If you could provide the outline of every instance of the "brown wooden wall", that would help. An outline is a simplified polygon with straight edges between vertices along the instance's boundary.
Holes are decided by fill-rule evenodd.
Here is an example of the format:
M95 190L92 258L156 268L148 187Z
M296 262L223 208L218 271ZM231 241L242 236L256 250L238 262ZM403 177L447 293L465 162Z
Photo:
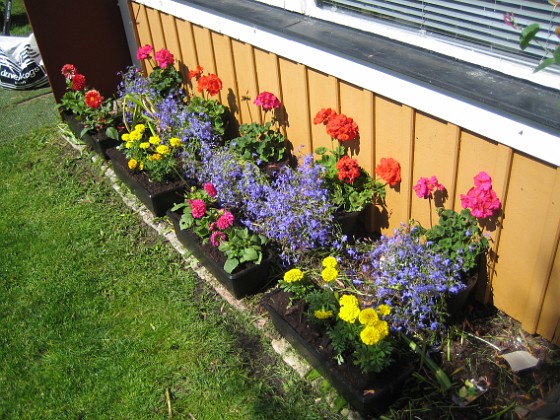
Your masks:
M401 163L403 179L398 190L390 189L387 195L387 218L381 210L369 216L368 226L387 232L412 218L429 227L430 213L428 202L417 198L411 188L419 177L436 175L450 194L445 206L460 210L460 194L465 193L473 184L473 176L483 169L492 176L494 187L503 204L503 224L490 232L493 241L488 263L489 280L477 290L478 298L485 301L493 300L494 305L522 323L524 329L531 333L536 332L560 345L560 255L559 248L560 226L560 173L559 169L446 122L308 67L188 22L132 2L131 15L135 23L138 45L152 44L156 50L165 47L175 55L183 72L200 64L206 71L218 74L224 84L220 100L231 108L240 124L256 119L260 111L250 102L240 102L242 96L254 97L261 91L271 91L279 97L286 109L288 124L287 135L295 149L302 146L301 152L309 152L318 146L330 144L323 126L313 126L312 120L318 109L330 107L353 118L359 124L360 140L357 156L361 164L371 173L381 157L393 157ZM438 218L432 210L434 222Z

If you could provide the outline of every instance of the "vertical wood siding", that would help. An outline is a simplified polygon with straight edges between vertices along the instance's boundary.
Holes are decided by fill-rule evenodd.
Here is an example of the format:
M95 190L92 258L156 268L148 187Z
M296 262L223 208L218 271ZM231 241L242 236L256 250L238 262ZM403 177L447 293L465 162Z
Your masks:
M219 99L230 108L239 123L263 120L263 115L251 102L259 92L267 90L276 94L284 105L285 132L295 151L302 154L310 152L319 146L331 146L323 125L313 125L312 120L318 109L330 107L351 117L360 125L360 140L350 144L351 152L371 174L382 157L392 157L400 162L403 179L399 187L387 192L386 206L373 209L367 220L368 227L387 233L412 218L427 226L438 217L427 201L418 199L411 188L419 177L436 175L449 192L444 205L460 211L460 194L465 193L473 184L473 176L483 169L492 176L494 187L503 204L503 218L500 223L488 225L488 231L491 237L491 251L488 257L488 278L479 285L476 296L483 301L493 301L494 305L522 323L524 329L532 333L537 332L560 345L560 250L560 170L456 126L303 65L166 14L132 3L131 12L136 28L138 45L152 44L156 50L165 47L174 53L183 76L199 64L208 72L217 73L225 85Z

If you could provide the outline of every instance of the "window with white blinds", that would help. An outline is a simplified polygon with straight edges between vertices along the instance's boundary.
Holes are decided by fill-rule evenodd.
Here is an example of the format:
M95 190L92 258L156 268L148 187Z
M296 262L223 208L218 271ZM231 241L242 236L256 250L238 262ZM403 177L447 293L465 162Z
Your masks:
M558 46L559 39L555 32L556 27L560 25L560 1L556 9L553 0L509 1L479 0L468 1L454 0L398 0L317 0L318 6L332 10L357 14L370 19L382 20L387 23L407 27L423 35L430 36L456 43L462 44L470 48L482 50L493 55L506 55L536 65ZM525 50L521 50L519 44L520 31L531 23L538 23L541 29L536 37Z

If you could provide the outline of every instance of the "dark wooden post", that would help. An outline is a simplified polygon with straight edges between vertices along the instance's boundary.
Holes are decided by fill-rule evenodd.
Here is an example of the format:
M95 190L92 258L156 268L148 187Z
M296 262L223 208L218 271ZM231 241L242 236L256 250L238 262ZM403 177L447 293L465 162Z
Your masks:
M58 102L64 93L66 87L64 78L60 72L62 66L67 63L75 65L80 73L86 77L87 85L100 91L103 96L108 97L115 93L120 78L117 73L125 70L132 63L119 8L116 0L23 0L44 63L55 98Z

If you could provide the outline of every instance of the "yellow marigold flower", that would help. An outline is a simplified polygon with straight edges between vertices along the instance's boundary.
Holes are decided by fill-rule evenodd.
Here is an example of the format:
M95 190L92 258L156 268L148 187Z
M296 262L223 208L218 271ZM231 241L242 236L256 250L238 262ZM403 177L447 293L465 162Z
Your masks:
M173 138L170 138L169 142L172 147L177 147L181 145L182 143L180 139L176 137L171 137Z
M127 143L130 139L130 134L128 133L123 133L121 137L121 138L123 141L127 141Z
M134 131L136 131L140 133L141 134L143 134L146 128L144 124L138 124L134 127Z
M389 335L389 329L387 321L379 320L374 325L375 327L378 331L380 335L380 339L383 339Z
M382 304L378 306L377 310L379 315L384 316L388 315L391 313L391 309L388 305L384 304Z
M129 141L125 143L125 147L128 149L132 148L133 146L133 142Z
M376 311L372 308L365 308L360 312L359 316L359 320L361 324L370 326L375 325L375 324L379 319Z
M162 159L162 155L158 153L155 153L149 157L152 158L149 160L156 161L161 161Z
M166 155L170 153L171 149L166 145L158 145L156 149L157 152L162 155Z
M332 317L333 313L333 311L331 310L324 310L320 309L315 311L314 312L314 316L318 319L324 320L329 318Z
M372 326L366 326L360 333L360 338L364 344L369 345L374 345L378 343L381 339L381 337L380 333L377 328L376 328Z
M350 305L343 305L340 309L339 314L339 318L346 322L350 323L354 323L359 316L360 312L360 310L358 306Z
M324 258L322 262L323 267L325 267L336 268L338 264L337 260L334 257L330 256L325 258Z
M138 162L134 159L130 159L128 162L128 168L131 170L135 170L137 166Z
M150 136L149 138L149 142L152 144L156 145L160 143L161 140L160 139L158 136Z
M150 147L150 143L148 142L144 142L140 143L139 147L142 149L148 149Z
M288 283L290 283L297 282L302 280L304 276L304 273L299 269L295 268L288 271L284 274L284 281Z
M142 133L138 131L135 130L130 133L129 138L130 141L138 141L142 139Z
M359 303L357 298L353 295L344 295L340 297L339 302L340 306L347 306L345 305L352 306L359 306Z
M335 268L331 267L327 267L322 271L321 275L324 281L326 282L330 282L335 280L338 276L338 272Z

